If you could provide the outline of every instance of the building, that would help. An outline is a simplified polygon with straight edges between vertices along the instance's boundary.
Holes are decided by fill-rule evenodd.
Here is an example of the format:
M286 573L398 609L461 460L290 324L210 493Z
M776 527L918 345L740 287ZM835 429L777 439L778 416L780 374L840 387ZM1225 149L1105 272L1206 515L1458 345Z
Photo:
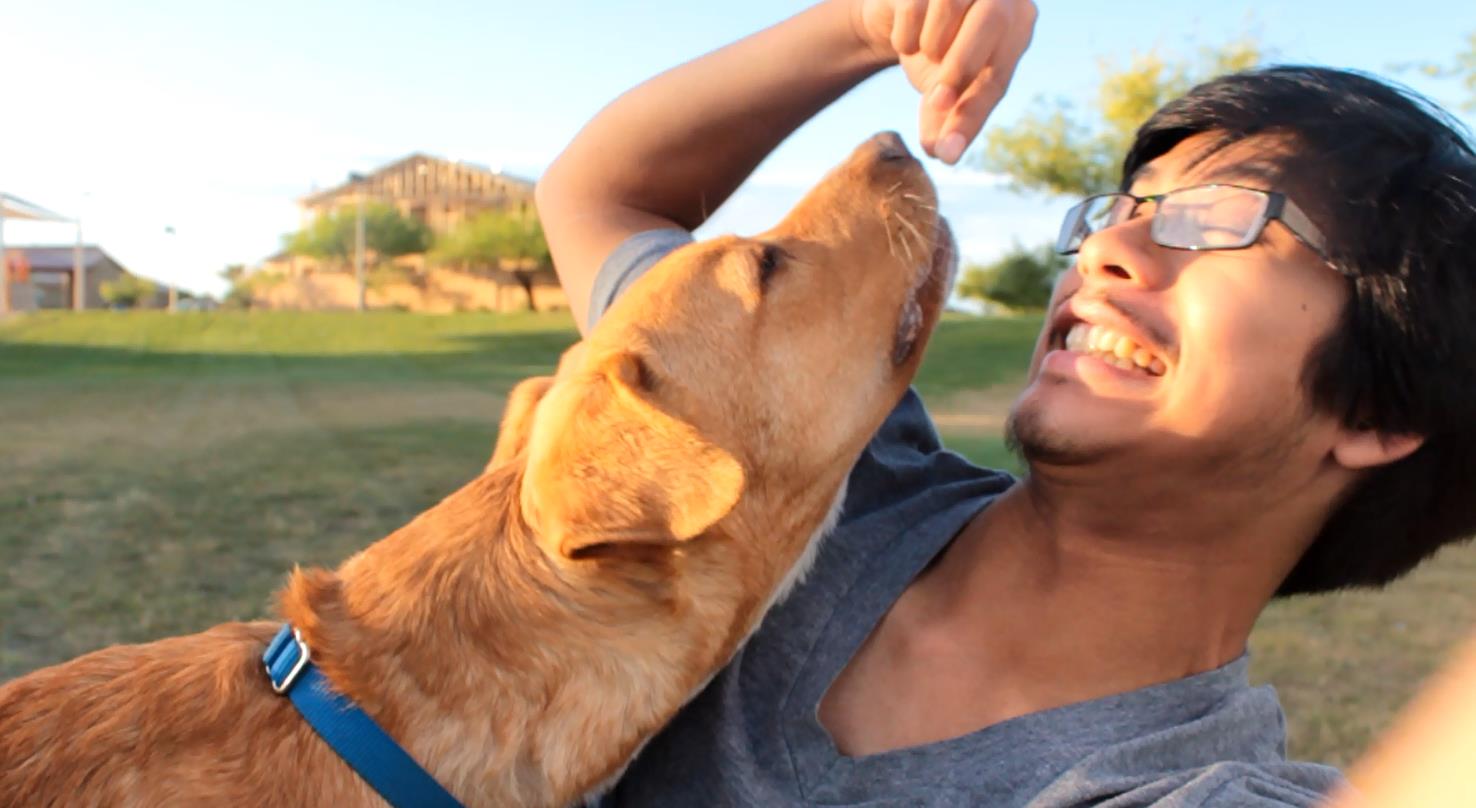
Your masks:
M533 211L534 182L477 165L415 153L364 175L354 174L340 186L312 193L298 200L303 228L322 215L355 210L361 201L386 204L425 224L434 236L441 236L485 211ZM485 269L475 274L428 266L424 254L395 257L392 264L409 278L397 283L377 283L367 293L370 306L390 306L418 311L451 311L469 309L509 310L527 307L529 292L537 309L567 307L567 303L551 266L538 269L526 288L511 266ZM252 304L270 308L352 308L357 305L357 286L343 266L327 266L312 258L281 252L264 260L256 271L281 279L276 285L252 284Z
M435 234L446 233L461 223L486 210L532 210L534 183L470 163L449 161L416 153L365 175L351 175L349 181L337 187L313 193L299 200L303 226L319 215L356 206L360 199L391 204L403 214L421 221Z
M92 309L109 307L101 294L101 285L131 275L127 270L97 245L82 246L81 264L84 278L85 293L77 300L74 262L76 249L73 245L43 246L10 247L5 250L5 264L12 282L11 307L17 311L41 309L72 309L80 302L82 308ZM142 302L139 307L159 308L166 304L168 290L158 284L158 291L152 299Z

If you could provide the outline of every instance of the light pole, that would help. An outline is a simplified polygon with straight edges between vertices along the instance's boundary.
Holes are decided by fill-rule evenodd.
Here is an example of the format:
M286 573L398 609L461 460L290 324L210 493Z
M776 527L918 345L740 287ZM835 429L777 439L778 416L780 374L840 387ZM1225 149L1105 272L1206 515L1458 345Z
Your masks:
M73 222L75 229L75 239L73 251L73 309L78 311L87 309L87 275L84 255L83 218L87 201L92 194L87 191L83 191L79 200L77 208L77 215Z
M73 309L77 311L85 310L87 303L87 285L86 268L84 257L82 222L80 218L74 220L75 230L75 240L73 250Z
M166 225L163 232L170 237L171 248L170 252L173 258L175 272L179 270L178 249L178 240L174 226ZM167 310L173 314L177 309L177 290L178 282L177 277L173 282L167 283Z
M10 277L9 264L6 254L4 239L4 217L5 211L4 194L0 192L0 315L8 314L11 310L10 291Z
M357 291L356 309L360 312L366 311L365 247L365 176L357 173L351 173L350 178L356 185L356 210L354 256Z

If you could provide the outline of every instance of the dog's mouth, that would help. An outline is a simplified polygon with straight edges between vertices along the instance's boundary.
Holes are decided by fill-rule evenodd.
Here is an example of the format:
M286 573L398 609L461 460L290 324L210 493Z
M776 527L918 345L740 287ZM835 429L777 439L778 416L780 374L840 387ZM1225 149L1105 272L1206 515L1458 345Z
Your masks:
M954 240L947 220L939 216L936 227L933 250L929 262L918 267L914 281L900 312L891 358L894 366L901 366L911 359L923 337L935 322L947 291L951 287L957 264Z

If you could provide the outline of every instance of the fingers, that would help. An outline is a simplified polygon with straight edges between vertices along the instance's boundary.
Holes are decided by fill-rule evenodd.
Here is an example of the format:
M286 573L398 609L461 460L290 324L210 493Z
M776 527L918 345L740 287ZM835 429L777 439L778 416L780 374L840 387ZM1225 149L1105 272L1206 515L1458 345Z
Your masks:
M891 45L899 56L905 56L917 53L920 48L920 38L923 30L928 4L927 0L898 0L894 12L891 36Z
M935 75L934 84L920 110L920 125L921 139L938 159L951 164L958 159L968 142L962 134L946 127L949 120L956 117L955 110L981 73L989 70L999 42L1006 32L1001 20L1003 15L997 3L979 2L972 5L962 17L954 39L950 42Z
M920 112L920 139L926 151L947 163L954 164L977 135L1006 90L1016 67L1031 39L1036 15L1035 5L1027 0L980 0L971 5L959 19L954 38L948 45L936 72L932 87L927 91ZM922 43L925 52L929 44L926 26Z
M921 32L920 45L922 52L935 62L941 62L951 47L968 11L975 0L933 0L928 5L926 19Z
M972 84L966 88L942 125L939 157L949 163L956 162L966 148L978 135L986 121L1006 92L1017 65L1032 37L1033 26L1023 26L1010 29L997 47L994 58L976 76Z

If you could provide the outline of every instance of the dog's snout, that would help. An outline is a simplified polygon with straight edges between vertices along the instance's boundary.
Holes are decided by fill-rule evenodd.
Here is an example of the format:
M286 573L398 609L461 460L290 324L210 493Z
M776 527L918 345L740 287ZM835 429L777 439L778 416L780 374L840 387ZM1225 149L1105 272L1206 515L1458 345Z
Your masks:
M871 141L875 148L877 158L884 162L893 162L908 159L911 155L899 134L893 131L885 131L874 136Z

